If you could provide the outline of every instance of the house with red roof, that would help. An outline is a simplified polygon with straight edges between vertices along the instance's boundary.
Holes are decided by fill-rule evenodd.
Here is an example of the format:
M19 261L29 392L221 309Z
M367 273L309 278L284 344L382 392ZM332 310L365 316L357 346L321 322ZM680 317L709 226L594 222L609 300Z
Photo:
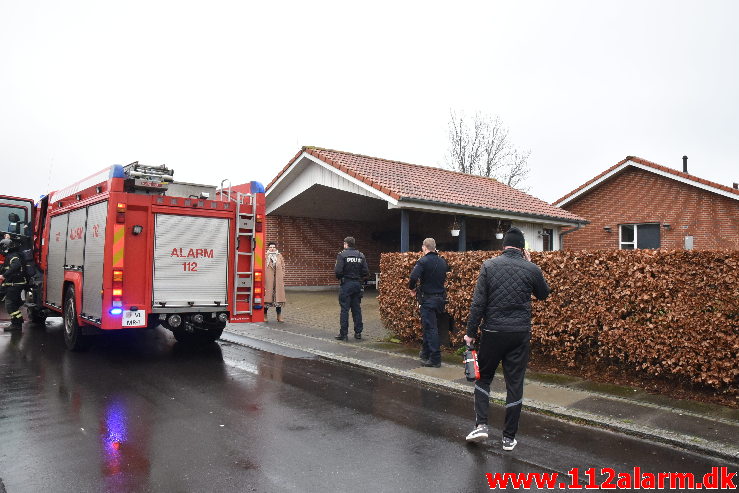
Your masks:
M638 157L629 156L553 203L557 206L589 220L590 224L573 229L564 236L563 248L570 250L589 249L629 249L652 248L675 249L739 249L739 183L729 187L688 174L687 157L683 156L683 170L679 171Z
M530 250L555 250L560 248L560 231L588 223L583 218L490 178L374 157L315 147L303 147L266 187L267 217L267 240L276 242L286 261L286 284L294 286L320 286L337 284L333 272L336 255L341 250L345 236L355 236L358 248L366 255L371 272L379 272L380 254L384 252L419 250L423 238L434 237L440 251L494 250L502 247L502 233L513 224L524 231Z

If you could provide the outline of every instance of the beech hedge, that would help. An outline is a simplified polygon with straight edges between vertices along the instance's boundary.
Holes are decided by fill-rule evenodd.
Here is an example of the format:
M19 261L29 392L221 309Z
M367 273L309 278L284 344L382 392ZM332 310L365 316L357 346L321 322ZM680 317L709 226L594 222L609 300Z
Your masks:
M551 288L551 294L545 302L532 301L532 355L543 354L569 367L592 364L616 365L639 374L679 379L736 395L739 378L739 251L594 250L585 251L532 252L532 261L539 265ZM381 255L379 304L381 318L386 328L405 341L419 341L422 336L417 302L408 293L407 285L410 273L421 253L386 253ZM452 345L458 347L462 345L472 295L482 262L501 253L486 251L440 252L452 269L447 278L448 303L447 312L453 317L456 331L450 334Z

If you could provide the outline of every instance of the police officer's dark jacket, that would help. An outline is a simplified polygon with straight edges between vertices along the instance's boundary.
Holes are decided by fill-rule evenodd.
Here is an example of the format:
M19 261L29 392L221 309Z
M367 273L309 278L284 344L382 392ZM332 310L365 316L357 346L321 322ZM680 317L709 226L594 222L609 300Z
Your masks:
M419 259L411 273L408 285L409 289L416 289L417 281L421 282L420 290L425 294L429 295L434 294L445 294L445 289L444 284L447 272L450 270L447 262L434 251L430 251Z
M539 267L523 258L522 252L517 249L507 249L499 256L485 261L482 266L475 289L467 327L467 336L477 338L477 330L481 320L484 320L482 329L488 331L515 332L531 331L531 296L532 292L541 301L549 295L550 290Z
M18 251L14 251L7 254L2 268L4 279L3 284L13 284L26 282L25 271L21 255Z
M348 279L354 280L367 279L369 272L365 256L355 248L349 248L340 252L337 256L335 267L335 274L337 278L341 280Z

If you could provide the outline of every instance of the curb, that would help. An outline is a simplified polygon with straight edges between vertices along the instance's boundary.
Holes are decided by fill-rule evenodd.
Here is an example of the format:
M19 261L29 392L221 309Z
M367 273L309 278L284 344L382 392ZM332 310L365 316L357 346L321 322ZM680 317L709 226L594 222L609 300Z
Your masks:
M739 460L739 448L733 447L726 451L716 449L709 440L660 429L658 430L589 413L526 398L524 408L530 411L567 421L591 426L644 439L654 440L680 449L700 453L707 456L734 461ZM472 395L469 387L459 383L406 370L393 368L353 358L277 340L267 337L240 334L226 329L220 340L245 347L253 347L233 339L229 339L227 333L313 354L327 360L342 363L356 368L373 370L388 375L405 379L411 379L430 387L440 387L458 394ZM505 404L505 393L491 391L491 400L497 404ZM391 355L400 356L392 353L371 348L366 349ZM644 406L660 409L669 409L649 403ZM611 399L629 402L628 400L620 397L615 397ZM442 366L451 367L451 365L442 362ZM549 384L547 386L556 388L558 386Z

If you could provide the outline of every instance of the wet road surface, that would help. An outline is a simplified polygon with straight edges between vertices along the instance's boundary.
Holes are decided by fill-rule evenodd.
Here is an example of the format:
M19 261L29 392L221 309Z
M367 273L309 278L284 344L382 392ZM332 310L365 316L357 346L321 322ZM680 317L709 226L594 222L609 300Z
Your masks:
M488 491L485 472L559 472L563 477L572 467L612 467L617 471L630 472L635 465L652 472L673 471L704 474L717 465L727 465L690 453L591 428L572 425L524 411L515 452L501 451L496 427L489 442L482 446L466 445L462 437L472 428L472 397L435 391L369 372L320 360L293 350L282 355L223 343L198 350L181 347L165 329L104 338L86 354L65 351L59 319L49 319L46 328L27 326L22 335L0 335L0 491L189 491ZM502 408L491 406L491 423L502 423Z

